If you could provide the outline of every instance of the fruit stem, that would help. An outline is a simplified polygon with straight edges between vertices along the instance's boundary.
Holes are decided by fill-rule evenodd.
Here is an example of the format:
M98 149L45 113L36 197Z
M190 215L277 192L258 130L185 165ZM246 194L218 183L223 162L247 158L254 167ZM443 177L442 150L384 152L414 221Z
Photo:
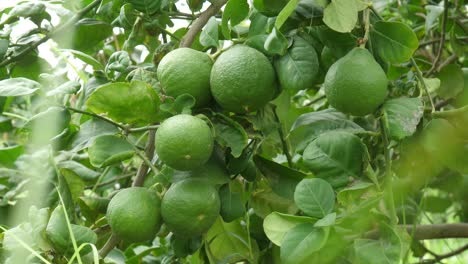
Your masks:
M369 7L363 10L363 20L365 31L365 33L360 45L361 48L365 48L367 42L369 38L370 22L370 11Z
M99 255L104 259L111 250L119 243L120 239L118 238L113 234L111 236L105 244L99 251Z

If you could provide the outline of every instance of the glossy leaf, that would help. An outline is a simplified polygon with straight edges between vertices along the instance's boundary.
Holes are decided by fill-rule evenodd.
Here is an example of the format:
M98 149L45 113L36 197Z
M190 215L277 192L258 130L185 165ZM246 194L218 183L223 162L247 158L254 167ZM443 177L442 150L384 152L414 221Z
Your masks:
M449 64L441 69L439 73L436 75L439 80L440 78L440 86L437 92L442 98L447 99L454 98L463 91L464 87L464 75L462 70L460 66L456 64Z
M156 122L158 119L157 113L159 109L159 98L154 89L148 85L140 81L134 81L130 83L111 83L100 86L91 94L86 103L88 109L98 114L105 114L112 119L118 122L133 124L147 124Z
M297 186L294 195L294 200L297 206L306 214L310 216L318 218L322 218L332 212L334 208L335 200L335 195L332 187L329 183L324 180L317 178L303 179Z
M219 38L218 33L219 35L218 24L216 18L212 17L207 23L200 35L200 42L203 46L208 47L218 47L219 45Z
M411 28L405 24L400 22L387 22L379 21L373 26L370 34L373 47L382 59L391 63L402 63L408 61L413 55L419 44L417 37Z
M278 75L279 82L283 89L294 91L302 90L312 88L317 76L319 68L319 63L315 49L305 40L299 37L295 37L293 41L293 45L289 48L285 55L276 60L274 64Z
M334 187L339 187L349 182L352 177L356 178L362 175L366 153L366 147L357 136L354 135L347 132L333 131L320 135L317 139L310 143L304 151L303 160L305 164L316 176L324 179L331 183Z
M231 222L243 216L246 212L244 203L242 200L241 193L231 190L229 184L227 184L220 188L219 194L221 202L221 209L220 214L225 222Z

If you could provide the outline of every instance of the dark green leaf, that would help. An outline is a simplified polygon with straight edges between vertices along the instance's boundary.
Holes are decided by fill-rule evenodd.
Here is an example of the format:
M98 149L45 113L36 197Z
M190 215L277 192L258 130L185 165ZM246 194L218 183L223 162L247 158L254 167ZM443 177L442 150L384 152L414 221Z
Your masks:
M295 37L293 41L293 45L289 48L285 55L275 61L275 66L279 81L283 89L294 91L302 90L312 88L317 76L319 67L319 63L315 49L305 40L299 37Z
M246 212L244 203L242 200L241 193L235 192L231 189L228 183L221 188L219 192L221 203L221 209L220 214L225 222L231 222L238 218L242 217Z
M241 22L248 16L249 10L249 6L246 0L229 0L224 9L222 20L222 31L225 38L230 39L230 34L233 27L237 25Z
M274 54L283 55L286 53L289 43L287 39L285 37L280 31L275 28L273 28L272 32L269 34L265 41L264 46L265 51L271 54Z
M324 179L331 183L334 187L338 187L347 183L354 177L361 177L366 156L366 147L357 136L347 132L335 131L326 133L321 134L317 139L310 143L304 151L303 158L305 164L316 176Z
M134 150L133 146L124 139L111 135L104 135L96 138L89 148L88 151L90 161L93 166L98 167L103 167L120 162L127 159L131 158L134 154Z
M260 156L255 156L254 161L257 167L268 180L270 186L274 192L283 197L292 200L294 196L294 191L297 184L307 176L301 172L295 170L279 164L275 162L271 161Z
M222 114L217 113L214 120L212 120L216 135L216 141L222 146L227 147L231 149L231 154L235 157L239 157L248 143L248 137L246 132L242 126L238 123L230 118Z
M16 159L24 153L24 147L20 145L15 145L17 146L4 147L0 148L0 163L1 167L13 167L16 160Z

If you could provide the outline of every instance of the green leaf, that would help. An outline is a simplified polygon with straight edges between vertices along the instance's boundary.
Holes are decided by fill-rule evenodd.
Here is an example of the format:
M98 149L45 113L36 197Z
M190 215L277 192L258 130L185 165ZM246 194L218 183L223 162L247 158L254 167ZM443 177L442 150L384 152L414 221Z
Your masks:
M92 119L83 123L80 127L80 131L75 135L72 145L74 151L78 151L83 149L89 146L92 141L97 137L103 135L114 135L120 131L113 125L100 119Z
M392 139L399 140L412 135L415 131L424 113L424 107L422 102L420 98L411 98L401 97L399 98L391 99L385 102L382 108L383 119L388 129L388 134Z
M219 194L221 202L221 209L220 214L225 222L231 222L243 216L246 212L244 203L242 200L241 193L235 192L230 188L230 184L227 184L220 188Z
M250 205L254 210L256 214L262 217L265 217L274 211L289 214L293 214L297 213L298 209L292 200L287 199L280 196L273 192L272 190L265 186L266 187L260 188L253 193L250 201ZM262 185L269 185L266 183L262 183Z
M67 225L63 209L61 205L58 205L54 210L51 215L50 219L47 225L46 232L48 238L52 243L54 247L58 252L63 253L73 253L73 246L70 234ZM95 244L97 241L97 236L92 230L87 227L78 225L71 224L71 228L78 247L84 243L88 243Z
M213 155L208 162L201 167L190 171L174 171L174 174L172 180L173 183L184 180L190 178L195 178L203 180L210 184L217 186L229 183L230 179L229 175L227 171L224 163Z
M249 260L250 263L257 263L255 261L258 257L258 246L254 240L252 240L252 247L249 249L247 230L242 226L240 220L235 221L228 223L223 222L220 217L219 217L215 223L210 229L206 235L205 241L208 241L205 247L206 251L211 263L236 263L242 260Z
M312 88L317 77L319 68L319 63L316 51L307 41L299 37L295 37L293 41L293 45L289 48L285 55L275 61L275 66L279 81L282 88L291 91L297 91Z
M320 135L317 139L310 143L304 151L303 156L304 163L317 177L325 179L335 187L338 187L348 183L352 177L360 177L362 174L366 153L366 147L357 136L347 132L337 131L332 131Z
M336 220L336 212L335 214L334 212L327 215L321 219L317 221L314 225L316 227L325 227L332 226L335 224Z
M32 80L20 77L16 78L14 78L2 80L0 82L0 96L21 96L28 95L32 94L39 89L41 85L37 82Z
M46 96L65 95L69 94L73 94L77 92L80 89L81 85L79 82L75 81L68 81L51 90L46 93Z
M238 123L232 119L220 113L216 113L215 117L212 121L215 131L216 135L215 139L220 145L231 149L231 153L235 158L240 157L244 149L248 143L248 136L246 132L242 126Z
M295 145L296 151L301 151L313 140L318 136L323 133L334 130L337 131L345 131L351 133L357 133L362 132L365 130L352 121L348 119L344 114L333 109L327 109L320 111L307 113L299 116L291 127L289 137L293 145Z
M218 47L219 45L219 38L218 33L219 35L218 27L218 23L215 17L212 17L207 23L200 35L200 42L203 46L208 47Z
M300 181L306 177L306 175L298 171L279 164L275 162L269 160L257 155L258 156L254 156L254 162L257 167L267 179L272 190L279 195L283 197L288 199L293 200L294 196L294 191L297 185Z
M89 18L84 18L79 21L75 23L69 28L64 31L73 33L71 34L55 34L52 38L63 48L71 49L80 51L85 52L96 49L103 40L112 35L112 26L106 22ZM69 41L72 39L74 41Z
M248 16L249 10L249 6L246 0L229 0L225 6L222 18L222 32L225 38L230 39L231 37L231 29L235 26L239 24Z
M290 0L286 5L281 11L278 15L275 22L275 28L280 29L289 17L294 11L299 2L299 0Z
M302 180L297 186L294 195L294 200L297 206L306 214L313 217L322 218L333 211L335 202L335 195L332 187L329 183L322 179L316 178Z
M270 241L278 246L282 245L281 243L286 233L290 230L298 225L305 223L314 223L318 220L313 218L304 216L298 216L285 214L274 212L267 216L264 220L263 225L264 231L266 235Z
M41 143L51 139L59 134L67 128L71 119L71 116L69 112L63 108L53 106L44 111L37 114L32 117L25 125L25 127L34 131L40 131L38 137ZM44 126L45 123L48 126Z
M2 60L6 54L8 50L9 44L9 40L5 39L0 39L0 60Z
M362 196L369 189L375 185L369 182L357 181L352 184L352 186L347 187L343 189L338 192L337 197L338 203L344 206L348 206L349 205L351 206L356 204L358 198Z
M69 52L77 58L79 59L85 63L91 65L94 69L95 70L104 70L104 66L97 60L93 57L87 54L77 50L69 49L61 49L62 52Z
M124 0L127 2L132 4L136 10L137 10L146 14L150 15L155 13L160 10L161 4L161 0Z
M72 160L67 160L61 162L57 164L57 167L61 170L68 170L73 172L79 176L79 177L85 181L92 181L98 178L100 174L100 173L97 172L87 167L82 164Z
M265 40L264 47L265 51L270 54L274 54L283 55L286 53L289 43L285 36L278 30L274 27L272 31Z
M123 82L105 84L99 87L91 94L86 103L86 107L95 113L100 114L105 114L112 119L118 122L122 122L132 124L146 124L158 121L157 113L159 109L159 98L154 89L146 83L139 81L133 81L130 83L121 83Z
M89 158L92 165L96 167L104 167L113 164L118 163L124 160L131 158L134 154L134 150L133 146L124 139L116 136L110 135L102 135L104 136L97 137L88 149Z
M281 243L281 259L283 264L300 264L313 263L311 259L315 253L321 249L325 244L328 238L329 233L328 229L314 227L314 224L304 223L295 227L286 233Z
M356 258L355 263L364 264L372 264L376 263L391 264L399 262L400 254L400 245L396 244L393 244L379 240L362 239L354 240L354 250Z
M440 86L437 92L442 98L447 99L455 98L459 94L463 91L464 87L464 75L462 70L460 66L456 64L449 64L441 69L439 73L435 76L440 80Z
M131 64L131 62L129 54L125 51L117 51L111 55L105 68L105 72L109 75L111 71L122 72L126 71L127 69Z
M443 13L444 9L442 6L432 5L427 5L423 8L425 8L427 13L426 15L425 26L425 31L427 35L431 30L433 26L434 26L436 21L440 16Z
M448 197L430 196L426 196L424 202L424 210L428 212L435 213L444 213L453 203L453 199L452 199Z
M467 45L460 40L459 39L460 36L457 35L457 25L455 24L450 31L450 44L453 50L458 57L462 57L468 52L468 48Z
M1 167L14 167L14 163L18 157L22 155L24 152L24 147L20 145L18 145L14 146L4 147L0 148L0 163Z
M64 169L60 169L60 172L63 176L69 188L73 203L74 201L75 203L82 194L85 188L85 184L78 174L71 170L62 168Z
M419 41L413 30L405 24L400 22L392 22L378 21L372 28L370 35L373 48L383 60L392 63L403 63L408 61L419 46Z
M332 0L324 10L323 19L324 23L329 27L334 30L338 32L351 32L352 28L353 30L358 20L358 9L355 1L343 0Z

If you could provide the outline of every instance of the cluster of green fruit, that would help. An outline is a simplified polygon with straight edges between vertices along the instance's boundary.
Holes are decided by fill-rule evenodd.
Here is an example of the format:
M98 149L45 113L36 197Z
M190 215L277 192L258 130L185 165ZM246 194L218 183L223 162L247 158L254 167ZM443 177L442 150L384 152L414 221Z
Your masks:
M187 93L195 98L197 108L208 106L213 99L226 111L242 114L257 110L263 107L277 95L278 82L275 69L269 59L260 51L245 45L234 45L220 55L214 63L208 54L188 48L179 48L167 54L161 61L157 70L157 76L165 94L174 98ZM163 221L172 232L188 237L199 235L207 231L216 220L220 211L220 200L216 187L204 181L192 177L172 185L164 195L162 199L148 189L135 187L120 191L111 201L108 208L107 217L114 234L123 239L130 241L138 241L147 240L154 237ZM332 65L327 72L324 83L325 91L330 105L345 113L356 115L364 115L372 113L384 100L387 94L387 81L385 73L367 50L362 48L355 48ZM211 129L205 121L192 115L180 114L165 120L158 129L156 135L156 151L160 160L173 169L181 171L193 171L205 165L213 154L214 137ZM280 75L279 85L284 86Z

